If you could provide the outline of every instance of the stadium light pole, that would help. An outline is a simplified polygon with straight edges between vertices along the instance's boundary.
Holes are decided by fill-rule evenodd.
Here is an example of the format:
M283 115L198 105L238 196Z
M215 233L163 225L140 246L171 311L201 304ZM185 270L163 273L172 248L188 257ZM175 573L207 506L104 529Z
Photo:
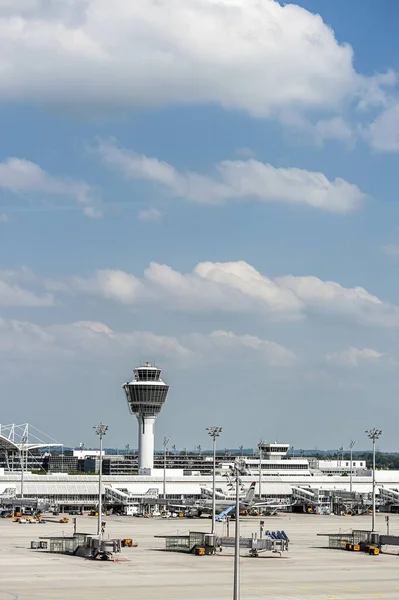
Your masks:
M165 504L166 502L166 458L167 446L170 440L170 439L165 436L164 437L163 444L164 450L163 455L164 453L163 478L163 497Z
M263 455L262 451L262 447L264 443L263 440L259 440L261 441L258 443L259 455L259 498L261 501L261 497L262 479L262 455Z
M353 459L352 461L353 455L353 447L355 446L356 442L357 441L351 440L349 445L350 451L350 492L352 495L353 487L352 471L353 463Z
M234 566L233 597L233 600L240 600L240 485L241 481L240 476L243 470L243 461L236 459L234 466L234 473L236 484L236 503L235 516L236 520L235 525L235 543Z
M212 520L211 533L215 535L216 529L216 438L219 437L222 431L222 427L218 426L212 426L205 429L212 438L213 450L213 476L212 499Z
M372 481L372 500L373 504L372 511L372 532L376 531L375 530L375 510L376 506L375 501L375 478L376 446L376 441L380 436L382 434L382 430L379 430L374 427L374 428L365 431L368 437L372 440L373 444L373 471L372 476L373 474Z
M21 491L20 495L22 500L24 497L24 480L25 458L25 445L27 441L27 437L25 433L24 434L21 439L20 455L21 471Z
M99 550L101 549L100 547L102 539L102 467L103 455L102 457L103 449L103 437L106 433L108 429L108 425L101 423L93 427L100 440L100 450L99 473L99 482L98 501L98 513L97 532L99 539Z

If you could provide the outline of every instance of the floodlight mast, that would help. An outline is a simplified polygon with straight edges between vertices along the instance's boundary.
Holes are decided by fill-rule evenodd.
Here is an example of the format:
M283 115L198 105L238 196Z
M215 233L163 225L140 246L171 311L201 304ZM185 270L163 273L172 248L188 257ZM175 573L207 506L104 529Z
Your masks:
M163 442L164 451L163 454L164 461L163 468L163 498L165 505L166 503L166 461L167 447L170 440L170 439L165 436Z
M350 451L350 492L352 495L353 487L353 477L352 473L353 467L353 459L352 461L353 455L353 449L356 443L356 441L355 440L351 440L349 445Z
M236 459L233 470L236 487L235 527L235 542L234 565L233 594L233 600L240 600L240 494L241 476L245 471L245 466L243 460Z
M259 454L259 484L258 482L259 490L259 499L261 502L262 490L262 463L263 453L262 449L265 442L261 439L258 444Z
M108 429L108 425L101 423L93 427L96 433L100 439L100 448L99 471L99 481L98 504L98 513L97 532L99 539L99 550L101 550L102 532L103 534L102 527L102 472L103 450L103 437L106 433Z
M376 459L376 441L381 435L383 431L374 427L374 428L365 431L369 439L371 439L373 444L373 460L372 483L372 500L373 504L372 511L372 532L376 531L375 530L375 512L376 508L375 495L375 475L376 465L375 467Z
M27 435L28 434L24 433L21 439L20 452L21 475L21 486L20 495L23 500L24 497L24 481L25 459L25 445L27 441Z
M215 535L216 529L216 438L219 437L222 431L222 427L218 426L212 426L205 429L212 438L213 442L213 476L212 499L212 524L211 533Z
M154 461L154 428L156 419L167 397L169 386L162 381L161 376L161 369L152 365L151 363L145 362L144 364L134 369L134 380L123 384L130 413L136 416L138 423L138 463L139 469L153 469Z

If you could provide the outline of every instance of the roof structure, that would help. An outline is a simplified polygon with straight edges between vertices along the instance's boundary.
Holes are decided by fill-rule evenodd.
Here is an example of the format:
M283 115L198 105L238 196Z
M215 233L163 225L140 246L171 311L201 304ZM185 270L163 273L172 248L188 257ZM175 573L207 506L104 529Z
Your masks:
M53 447L60 447L64 445L27 423L18 425L18 424L0 425L0 450L13 451L18 452L22 450L27 451L40 448Z

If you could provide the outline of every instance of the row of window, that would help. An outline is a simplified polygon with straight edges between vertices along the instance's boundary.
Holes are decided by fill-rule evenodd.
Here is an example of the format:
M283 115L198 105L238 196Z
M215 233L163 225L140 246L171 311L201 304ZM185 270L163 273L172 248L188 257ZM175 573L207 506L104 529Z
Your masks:
M262 470L276 470L280 471L281 470L288 469L292 471L300 470L308 470L308 464L302 463L304 464L292 464L281 462L277 463L261 463ZM255 470L259 470L259 463L248 463L248 467L249 466Z
M141 386L132 386L128 388L128 395L130 403L163 403L166 398L168 390L168 386L148 385L150 386L143 385Z
M135 369L134 373L135 375L135 380L138 381L158 381L160 378L161 370L159 369Z
M267 446L262 446L261 449L263 453L287 453L289 446L284 446L278 447L266 445Z

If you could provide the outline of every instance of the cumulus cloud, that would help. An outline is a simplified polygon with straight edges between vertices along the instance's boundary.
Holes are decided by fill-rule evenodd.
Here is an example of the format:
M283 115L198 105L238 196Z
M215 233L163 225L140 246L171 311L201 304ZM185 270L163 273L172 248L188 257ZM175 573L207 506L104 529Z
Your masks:
M382 250L386 255L391 256L398 257L399 255L399 244L391 243L390 243L383 246L382 245Z
M344 213L358 209L365 195L357 186L339 178L330 181L323 173L294 168L276 168L269 164L252 159L221 162L215 166L216 176L208 176L193 172L180 172L168 163L120 148L113 143L101 141L96 149L105 163L120 170L127 179L148 181L159 186L172 196L195 202L217 204L230 200L241 200L252 199L264 202L278 202L307 205L311 207L338 213Z
M22 271L18 272L10 271L0 271L0 307L46 307L54 305L54 299L52 293L38 293L20 285L19 280L28 274Z
M307 307L328 312L345 314L367 323L386 325L392 324L399 325L399 308L383 302L380 298L371 294L364 288L359 286L351 288L346 288L333 281L325 281L313 276L291 276L277 277L277 283L286 288L290 289Z
M371 124L365 132L365 136L373 148L378 151L395 152L399 150L399 103L394 103L384 110Z
M297 358L293 352L280 344L251 335L238 335L231 331L217 330L208 335L194 334L188 337L194 348L199 348L207 356L211 353L224 357L231 352L241 352L244 350L258 356L261 361L271 366L291 366L297 363Z
M322 142L329 139L345 142L349 144L353 143L355 136L355 132L353 126L339 116L320 120L316 123L314 131L317 141Z
M347 349L336 353L326 355L327 361L338 366L351 367L357 367L362 365L379 364L386 364L393 361L388 356L370 348L359 349L354 347L351 347Z
M16 361L28 358L36 362L49 360L53 361L62 360L83 361L115 359L130 353L142 356L153 356L190 362L212 358L219 360L228 359L232 353L249 352L264 365L286 367L294 365L297 359L292 351L274 342L248 335L237 335L229 331L215 331L208 334L187 334L179 337L160 335L150 331L139 331L123 332L115 331L102 322L83 321L47 326L42 326L27 322L0 318L0 358L4 361Z
M150 208L148 209L139 211L138 216L139 220L140 220L144 222L153 222L160 221L163 215L163 213L157 209L155 208Z
M399 327L399 307L381 299L360 286L347 288L334 281L325 281L314 276L286 276L269 278L244 261L231 262L199 262L191 272L182 273L167 265L151 262L141 278L123 271L101 270L86 278L74 277L60 281L46 281L48 291L95 294L126 305L137 306L161 305L166 309L196 312L212 312L249 313L272 319L298 320L312 314L334 315L364 324L391 327Z
M73 289L80 292L100 295L108 299L115 300L124 304L133 304L141 298L142 294L142 284L135 276L120 270L107 270L98 270L89 278L75 277L67 284L60 282L51 281L47 282L47 286L54 291L67 291L69 286Z
M356 73L353 64L353 49L347 44L340 44L322 18L294 4L282 5L274 0L144 0L135 2L100 0L61 0L55 3L39 0L2 0L0 7L0 96L5 102L18 100L53 103L66 106L105 108L163 106L175 104L217 104L223 107L242 110L256 116L277 116L283 120L293 120L292 116L308 110L337 111L346 102L370 96L364 103L379 100L381 86L388 84L388 77L365 77Z
M21 194L45 194L49 196L58 196L73 200L82 206L84 213L89 217L94 217L101 216L99 212L93 205L94 200L92 188L87 183L73 180L54 177L46 172L38 165L30 161L24 159L12 157L0 163L0 187L11 192Z

